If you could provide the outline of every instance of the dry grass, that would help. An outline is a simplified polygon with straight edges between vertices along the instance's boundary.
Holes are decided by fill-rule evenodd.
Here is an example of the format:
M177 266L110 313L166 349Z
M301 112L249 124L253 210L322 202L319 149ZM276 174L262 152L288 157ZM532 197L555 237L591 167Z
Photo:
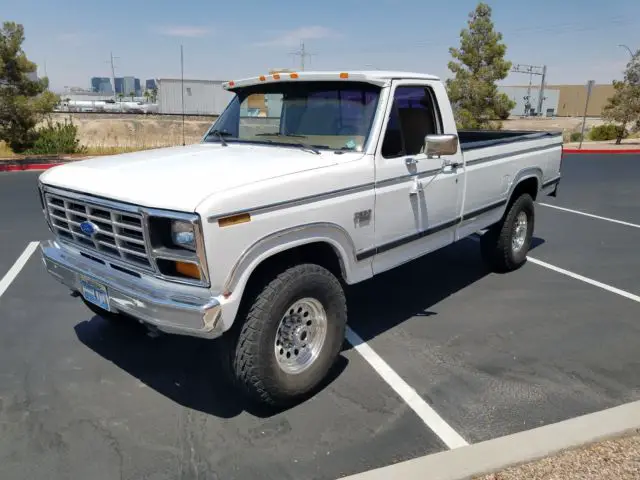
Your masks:
M98 152L108 152L114 148L123 149L127 151L182 145L182 121L180 117L149 116L137 115L124 115L94 116L68 113L54 115L53 121L61 121L70 117L77 126L80 143L90 149L94 149ZM198 143L206 130L212 123L212 119L186 119L184 126L185 144Z
M87 155L108 155L178 145L182 145L182 117L155 115L151 116L139 115L118 115L70 113L55 113L52 119L61 122L69 118L77 125L80 143L87 148ZM565 142L569 142L571 132L580 132L582 118L569 118L513 118L503 122L503 129L508 130L559 130L563 131ZM186 144L198 143L215 118L187 117L184 124L184 139ZM13 156L12 152L0 141L0 158ZM594 126L605 123L600 119L587 119L586 125L587 131Z
M640 434L636 434L592 444L579 448L565 451L538 461L510 468L500 472L476 478L473 480L599 480L638 480L640 476Z
M143 150L147 150L160 147L146 146L112 146L96 145L87 147L83 153L89 156L111 155L134 152Z

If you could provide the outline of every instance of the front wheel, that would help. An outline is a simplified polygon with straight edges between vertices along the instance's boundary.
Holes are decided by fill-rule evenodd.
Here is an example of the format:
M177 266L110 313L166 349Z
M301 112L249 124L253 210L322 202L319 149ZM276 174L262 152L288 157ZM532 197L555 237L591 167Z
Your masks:
M526 193L519 196L510 206L503 220L488 230L481 238L481 246L483 258L492 270L499 272L508 272L518 269L525 263L530 246L535 224L534 203L532 197Z
M303 264L289 268L266 284L254 299L230 351L232 376L238 385L252 398L264 403L276 406L283 406L291 404L308 394L322 382L337 359L345 336L346 322L346 300L341 284L335 276L323 267L312 264Z

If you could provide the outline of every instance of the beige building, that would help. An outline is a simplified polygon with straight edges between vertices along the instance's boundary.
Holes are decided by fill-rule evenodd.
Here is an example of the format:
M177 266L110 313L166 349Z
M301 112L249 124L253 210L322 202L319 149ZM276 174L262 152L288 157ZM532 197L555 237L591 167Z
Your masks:
M557 116L582 116L584 113L587 91L586 85L546 85L546 88L559 90L559 98L557 112ZM586 116L597 117L601 116L602 111L608 100L614 93L614 89L612 84L595 84L592 91Z

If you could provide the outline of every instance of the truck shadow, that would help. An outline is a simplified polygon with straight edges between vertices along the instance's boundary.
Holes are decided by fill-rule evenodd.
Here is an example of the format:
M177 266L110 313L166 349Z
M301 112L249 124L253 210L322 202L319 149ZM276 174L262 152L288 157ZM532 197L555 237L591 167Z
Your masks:
M83 344L162 395L185 407L222 418L231 418L245 412L264 419L283 412L247 401L229 384L221 370L218 352L218 340L209 341L190 337L163 335L151 338L144 327L135 322L112 325L97 316L75 325L76 335ZM423 258L355 286L348 288L349 324L364 341L372 339L413 317L420 316L429 317L438 313L431 308L445 298L476 282L490 273L481 261L477 242L464 240ZM348 365L347 357L342 356L323 383L310 396L330 386ZM544 243L541 239L534 238L532 249ZM343 351L352 348L345 340Z
M74 327L77 337L84 345L162 395L185 407L222 418L232 418L245 411L259 418L267 418L284 411L246 401L228 381L222 370L217 340L205 340L187 336L161 335L154 338L149 336L146 328L134 321L121 324L110 324L97 315L87 320L81 322ZM337 378L347 366L348 361L344 356L340 356L339 360L325 380L310 396L326 388Z
M437 310L432 308L446 298L480 280L491 273L482 260L479 243L469 239L464 239L429 255L379 275L368 281L349 287L347 292L349 315L349 326L365 341L373 339L413 317L428 317L437 315ZM544 240L534 236L529 250L533 250L543 244ZM345 341L343 351L350 349L351 345Z

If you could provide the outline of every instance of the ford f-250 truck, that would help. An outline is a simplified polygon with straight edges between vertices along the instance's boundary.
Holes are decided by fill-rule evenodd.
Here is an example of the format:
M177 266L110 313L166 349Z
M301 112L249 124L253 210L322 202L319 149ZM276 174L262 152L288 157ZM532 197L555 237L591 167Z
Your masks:
M235 95L198 144L91 159L54 167L41 175L39 185L44 215L55 238L40 244L46 270L78 295L94 313L114 322L134 318L156 331L219 339L223 366L249 397L271 404L286 405L314 392L338 356L345 336L347 314L344 288L481 231L481 253L494 270L507 272L524 264L534 228L534 200L542 194L555 194L561 176L562 138L559 132L458 131L444 85L438 78L424 74L376 71L372 72L306 72L265 75L224 84Z

